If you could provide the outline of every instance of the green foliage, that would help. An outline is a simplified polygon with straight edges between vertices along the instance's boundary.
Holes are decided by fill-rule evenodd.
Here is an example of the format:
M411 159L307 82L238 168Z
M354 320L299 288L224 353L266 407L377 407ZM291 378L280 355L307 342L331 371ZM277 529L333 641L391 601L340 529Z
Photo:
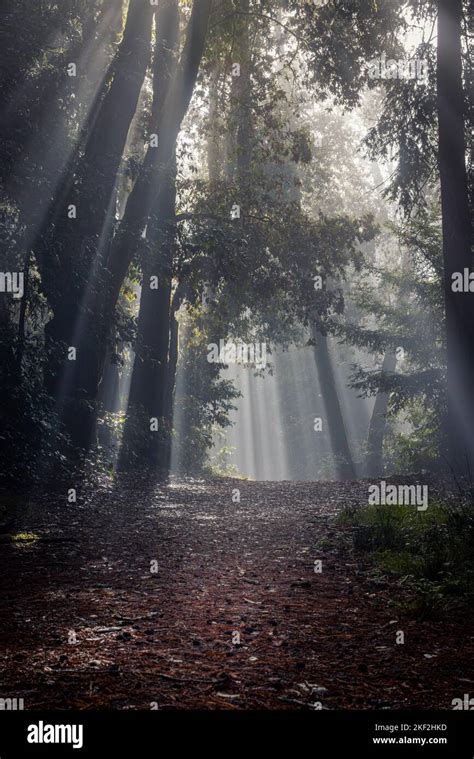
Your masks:
M203 473L211 477L231 477L235 479L242 479L246 480L250 478L241 475L236 466L229 462L229 457L233 452L232 446L224 446L214 455L209 455L209 462L203 469ZM213 430L213 435L214 439L219 437L219 431Z
M446 404L445 392L446 382L441 233L439 211L436 207L398 225L390 225L381 239L377 264L367 260L357 287L351 287L351 297L356 310L346 321L335 326L336 333L373 356L373 363L354 365L350 384L363 398L381 392L389 394L388 418L391 423L385 441L387 467L396 471L415 471L438 468L441 452L441 426ZM390 373L383 373L380 357L387 350L397 355L396 370ZM393 234L397 234L399 250L394 261Z
M323 89L323 96L335 98L341 104L352 106L358 103L361 92L370 81L367 75L367 61L384 51L390 54L400 50L395 33L396 29L405 27L403 12L404 0L368 0L362 3L355 0L321 3L290 0L290 5L294 13L291 25L309 55L310 77Z
M2 463L0 474L0 488L23 487L29 484L43 480L65 471L65 460L64 451L67 446L67 440L61 430L53 401L44 391L42 381L43 362L38 362L38 355L42 354L35 346L39 343L30 339L23 357L21 374L17 372L15 363L11 374L7 373L8 367L7 363L2 364L0 378L4 392L8 394L8 405L3 403L0 413L0 455ZM12 361L14 361L16 341L11 338L12 354Z
M469 606L474 599L474 513L472 501L466 496L458 496L430 504L426 512L418 512L415 507L403 506L370 506L346 508L339 518L340 523L351 527L354 550L359 553L368 553L379 573L399 578L405 591L409 591L409 597L403 600L404 608L421 616L438 613L450 607L462 605Z
M235 408L233 402L239 395L230 381L221 378L219 365L207 361L207 346L214 328L211 317L207 311L197 308L184 315L182 327L185 337L180 347L180 357L175 400L175 437L174 441L179 458L175 465L180 472L202 473L208 459L208 454L213 444L213 436L216 430L225 429L230 423L228 416L231 409Z
M441 431L441 422L438 409L432 405L426 393L426 387L421 387L420 398L408 400L402 413L397 420L406 425L405 431L398 431L395 426L390 427L384 443L387 468L399 473L429 471L437 468L439 462Z

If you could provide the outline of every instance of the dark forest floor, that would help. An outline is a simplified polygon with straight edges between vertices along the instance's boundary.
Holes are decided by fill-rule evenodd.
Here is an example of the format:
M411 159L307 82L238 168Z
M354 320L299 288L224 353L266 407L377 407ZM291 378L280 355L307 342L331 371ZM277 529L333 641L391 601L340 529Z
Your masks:
M398 604L404 597L403 582L377 580L368 561L351 553L347 529L334 523L335 514L346 504L367 502L367 483L264 483L224 480L216 482L183 481L153 488L124 486L101 490L68 506L66 496L32 497L32 509L21 516L15 530L38 534L39 539L0 542L0 567L3 589L0 601L0 697L24 698L25 709L149 708L153 702L161 709L196 708L246 709L317 708L452 708L451 701L474 689L474 620L451 614L448 619L419 621L403 615ZM405 632L405 645L396 645L396 630ZM232 502L232 489L240 488L241 503ZM314 573L314 560L322 560L322 573ZM158 573L151 572L151 561L158 561Z

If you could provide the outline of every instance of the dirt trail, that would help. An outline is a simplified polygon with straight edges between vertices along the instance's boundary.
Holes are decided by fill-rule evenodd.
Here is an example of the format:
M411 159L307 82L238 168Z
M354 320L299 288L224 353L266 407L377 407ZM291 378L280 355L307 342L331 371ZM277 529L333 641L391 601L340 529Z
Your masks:
M69 506L64 498L33 499L35 507L17 528L39 535L39 540L0 543L0 565L3 589L0 604L0 697L24 698L25 708L150 708L151 703L161 709L194 708L432 708L451 709L451 700L474 688L474 622L455 618L439 622L418 622L402 616L393 599L403 599L403 586L380 581L350 552L344 529L335 524L334 517L345 504L368 501L366 483L260 483L226 480L215 482L188 481L157 487L103 489ZM405 645L396 645L396 630L405 632ZM322 572L315 572L315 561L321 560Z

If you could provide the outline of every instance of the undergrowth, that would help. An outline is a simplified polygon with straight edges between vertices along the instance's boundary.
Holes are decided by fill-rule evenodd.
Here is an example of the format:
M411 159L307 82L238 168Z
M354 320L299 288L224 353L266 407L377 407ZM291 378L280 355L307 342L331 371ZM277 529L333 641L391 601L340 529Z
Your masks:
M430 504L424 513L411 506L373 505L347 507L339 516L339 523L352 528L352 544L355 552L368 556L379 574L397 578L399 586L404 589L404 598L400 603L404 610L421 617L437 616L455 607L472 608L474 604L474 500L462 496Z

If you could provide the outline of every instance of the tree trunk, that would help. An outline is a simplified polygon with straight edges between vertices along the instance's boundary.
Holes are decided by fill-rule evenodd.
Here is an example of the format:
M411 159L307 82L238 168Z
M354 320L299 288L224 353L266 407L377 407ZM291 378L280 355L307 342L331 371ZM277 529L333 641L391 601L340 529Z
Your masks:
M166 441L170 433L165 418L165 396L168 379L172 282L175 227L173 221L166 223L166 219L173 219L175 213L176 191L175 170L167 173L166 180L162 184L156 218L148 225L156 227L147 233L151 236L150 247L154 250L144 265L135 355L121 456L121 466L125 468L132 465L154 470L159 469L165 474L162 453L166 448ZM150 432L150 422L153 418L158 420L158 429ZM151 287L151 278L157 278L158 287Z
M93 234L99 236L102 230L112 196L118 170L124 151L130 126L137 107L138 101L150 58L150 50L153 8L142 0L130 0L126 23L121 44L116 59L112 65L113 77L110 87L104 99L86 147L83 163L87 168L79 188L78 203L85 206L87 215L86 224L89 236ZM93 195L87 195L92 191Z
M379 390L376 396L375 402L369 426L367 445L367 452L366 475L369 477L375 477L383 475L383 444L386 426L386 416L388 408L389 394ZM395 371L397 358L395 353L387 351L384 356L382 367L382 375L386 375Z
M313 338L315 342L314 355L319 378L319 383L326 413L326 423L328 427L336 470L340 480L345 480L355 479L356 475L343 418L342 411L338 395L333 367L326 336L313 330Z
M251 69L249 0L241 0L239 11L235 17L234 24L233 56L232 65L239 64L241 74L232 76L230 96L230 110L226 144L226 159L225 173L229 184L236 184L243 199L245 190L249 188L250 177L252 120L251 109L252 90L251 83Z
M172 446L174 423L174 397L178 358L179 324L173 311L171 318L170 338L168 368L166 380L164 403L164 416L165 424L169 432L164 442L163 451L161 455L162 469L169 473L171 464Z
M439 163L441 188L447 350L447 397L446 454L449 467L462 474L472 475L474 471L474 398L473 386L474 368L474 297L471 292L452 292L452 275L457 272L472 271L474 261L471 248L471 228L465 155L466 150L464 117L465 113L462 77L461 36L462 0L438 0L438 35L437 86L439 141Z
M249 0L242 0L241 5L242 15L242 24L238 42L238 55L240 66L240 76L236 78L236 92L237 152L237 176L239 188L241 192L249 189L250 180L252 123L251 116L251 79L250 75L251 63L249 16L250 4Z
M86 290L91 273L92 264L99 251L105 247L103 236L106 219L112 217L111 206L117 174L123 155L131 122L134 117L149 61L153 11L150 5L139 0L130 0L122 41L111 67L112 77L111 83L98 108L94 123L89 125L89 131L83 155L78 156L79 164L77 171L73 167L60 188L53 217L49 219L50 227L48 239L38 253L39 262L48 298L53 308L62 295L58 292L55 278L59 270L69 266L79 274L81 281L78 290L82 293ZM77 208L77 219L70 221L67 211L71 203ZM57 263L56 267L50 266L50 245L54 245Z
M131 195L131 218L119 243L119 249L115 254L115 265L122 265L120 261L124 253L128 258L130 241L137 238L147 223L147 234L153 254L144 263L136 348L127 419L124 433L120 466L125 469L131 465L145 466L164 475L168 474L171 427L171 420L166 408L166 399L174 382L175 369L170 373L170 332L175 317L171 313L171 303L175 229L174 224L176 197L176 142L180 126L190 102L203 52L211 3L193 4L186 41L178 68L174 72L172 65L168 66L169 77L168 86L162 86L159 95L165 101L158 128L158 148L148 148L157 155L147 160L156 164L159 184L157 191L151 189L151 174L140 178L136 195ZM158 288L154 289L149 285L152 276L158 277ZM158 430L149 429L156 418ZM138 194L144 202L140 209L137 202ZM173 42L177 46L177 34Z
M169 164L173 156L182 121L188 109L196 81L207 35L207 27L213 0L201 0L194 3L179 64L164 98L159 125L156 130L160 135L158 148L149 147L142 167L134 187L129 197L122 224L111 248L108 260L108 268L110 272L110 286L108 290L107 307L113 311L124 279L147 222L156 204L159 191L161 170Z
M113 66L113 79L100 108L85 149L77 182L71 182L71 187L59 201L49 232L38 255L43 284L54 314L45 331L49 360L45 376L47 388L56 398L67 430L75 447L87 448L94 436L97 407L97 398L105 352L105 341L110 321L99 318L107 272L104 268L103 251L106 246L113 212L114 188L128 133L137 105L149 60L153 8L140 0L131 0L122 41ZM78 219L68 219L67 208L72 204L76 206ZM66 351L68 347L76 348L76 361L68 361Z
M145 160L146 173L139 177L137 191L130 201L137 224L147 227L147 249L144 254L142 284L134 362L119 467L142 466L154 470L162 467L161 456L168 433L164 418L164 396L167 381L174 243L174 222L176 199L176 163L175 146L163 165L157 162L158 148L149 146ZM158 20L158 35L154 71L154 89L153 112L159 146L165 138L162 127L164 103L175 74L179 44L179 12L176 0L169 0L162 4ZM158 195L151 216L143 218L143 208L134 208L138 194L146 202L150 194L154 174L159 176ZM152 419L157 419L158 429L151 432L150 427Z

